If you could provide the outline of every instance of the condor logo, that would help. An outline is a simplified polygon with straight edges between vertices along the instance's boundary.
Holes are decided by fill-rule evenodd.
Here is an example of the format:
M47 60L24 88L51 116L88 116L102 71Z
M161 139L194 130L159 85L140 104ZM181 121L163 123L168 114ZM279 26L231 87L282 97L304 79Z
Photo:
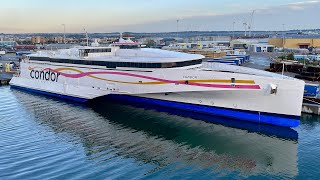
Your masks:
M34 78L37 79L50 81L57 82L58 80L59 75L60 77L60 73L53 72L49 71L43 71L31 70L30 75L30 77L34 79Z

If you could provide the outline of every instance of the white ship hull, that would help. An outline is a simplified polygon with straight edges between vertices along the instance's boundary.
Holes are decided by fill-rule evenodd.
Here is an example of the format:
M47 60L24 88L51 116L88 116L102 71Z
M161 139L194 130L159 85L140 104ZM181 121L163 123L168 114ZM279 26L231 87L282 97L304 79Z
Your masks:
M93 66L89 68L79 65L71 67L65 64L43 63L25 60L21 64L21 74L17 77L13 77L10 83L12 86L36 91L80 101L84 101L107 95L138 101L145 103L151 103L159 105L170 106L174 108L184 109L202 113L261 123L283 126L293 127L299 125L299 117L301 113L304 85L303 81L292 79L283 79L236 73L196 70L170 69L156 69L148 71L129 70L123 70L100 68ZM276 85L276 91L271 94L271 89Z

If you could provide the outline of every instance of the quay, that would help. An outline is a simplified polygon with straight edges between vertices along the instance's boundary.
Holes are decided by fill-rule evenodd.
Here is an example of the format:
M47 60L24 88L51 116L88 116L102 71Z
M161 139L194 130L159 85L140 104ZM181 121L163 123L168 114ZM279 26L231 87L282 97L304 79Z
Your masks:
M302 112L305 113L309 114L320 115L320 105L318 104L303 103L302 108Z

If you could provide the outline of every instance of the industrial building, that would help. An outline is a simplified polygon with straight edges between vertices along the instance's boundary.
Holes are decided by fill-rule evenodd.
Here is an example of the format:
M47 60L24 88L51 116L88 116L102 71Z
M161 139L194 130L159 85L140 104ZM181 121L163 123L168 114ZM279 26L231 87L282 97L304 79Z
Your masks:
M282 36L284 37L277 36L279 37L273 37L269 39L269 44L272 45L273 45L279 48L286 48L299 49L297 48L303 49L307 49L311 47L315 47L316 48L320 47L320 36L298 36L290 37Z
M230 47L234 49L248 49L251 44L268 44L268 39L262 38L256 38L254 39L236 39L231 41L230 43Z
M274 52L275 48L275 46L274 45L260 44L252 44L250 45L249 46L249 51L252 52Z
M14 41L0 41L0 47L12 47L17 45L18 44Z

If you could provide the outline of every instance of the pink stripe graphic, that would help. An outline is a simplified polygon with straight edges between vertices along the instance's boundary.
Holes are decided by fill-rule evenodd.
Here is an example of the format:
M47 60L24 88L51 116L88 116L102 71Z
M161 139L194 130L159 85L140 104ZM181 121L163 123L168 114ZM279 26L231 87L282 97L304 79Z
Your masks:
M234 86L219 84L212 84L198 83L190 82L187 84L186 84L183 82L171 80L162 79L158 78L141 75L129 73L121 72L107 72L103 71L91 72L87 72L75 74L70 74L61 72L48 68L44 70L48 70L59 73L63 76L71 78L79 78L84 77L89 75L104 74L110 74L126 76L137 77L145 79L153 80L163 82L170 83L187 85L205 87L220 88L239 89L260 89L260 86L258 85L234 85Z

